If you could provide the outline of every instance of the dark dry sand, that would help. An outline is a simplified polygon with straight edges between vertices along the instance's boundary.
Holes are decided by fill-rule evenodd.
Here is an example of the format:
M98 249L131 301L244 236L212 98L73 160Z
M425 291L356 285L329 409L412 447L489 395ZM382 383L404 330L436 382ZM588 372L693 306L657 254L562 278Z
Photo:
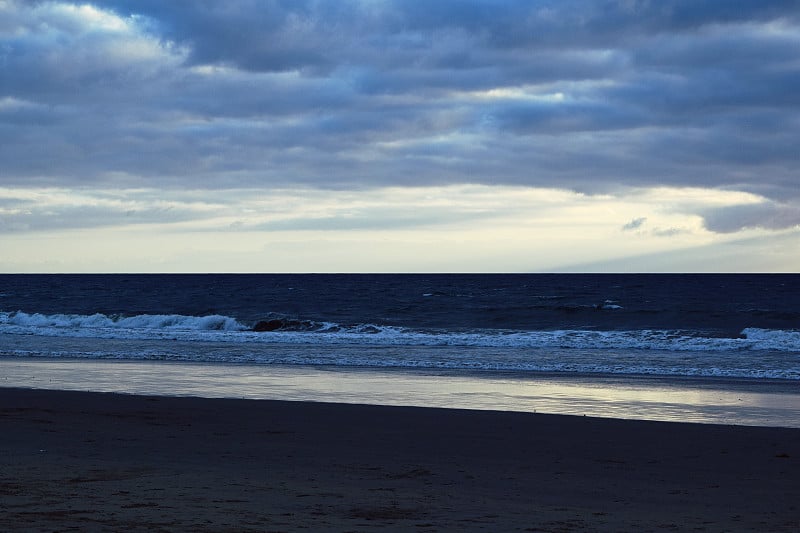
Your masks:
M376 531L664 531L800 531L800 429L756 428L630 421L517 413L288 402L133 396L0 388L0 530L163 531Z

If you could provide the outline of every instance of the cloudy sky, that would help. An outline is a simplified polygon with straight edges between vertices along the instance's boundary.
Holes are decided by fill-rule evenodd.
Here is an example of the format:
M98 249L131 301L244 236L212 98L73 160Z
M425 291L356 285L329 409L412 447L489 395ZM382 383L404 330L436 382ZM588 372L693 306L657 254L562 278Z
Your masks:
M761 0L134 0L60 1L0 0L0 272L98 271L250 271L259 272L358 271L798 271L800 249L800 1Z

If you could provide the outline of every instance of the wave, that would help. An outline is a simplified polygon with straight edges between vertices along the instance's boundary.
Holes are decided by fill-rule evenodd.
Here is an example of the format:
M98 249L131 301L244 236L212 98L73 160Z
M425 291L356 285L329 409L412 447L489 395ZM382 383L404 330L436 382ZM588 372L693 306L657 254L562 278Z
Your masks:
M140 330L212 331L241 331L249 329L233 318L219 315L200 316L170 315L139 315L127 317L96 313L91 315L61 314L46 315L38 313L30 314L19 311L9 313L0 311L0 327L8 328L13 332L13 327L24 329L31 333L42 333L47 329L64 332L64 330L82 330L87 333L99 329Z
M686 352L715 352L761 350L784 352L800 352L800 331L745 328L737 338L713 336L699 331L677 330L584 330L578 329L525 331L494 329L448 330L418 330L393 326L370 324L347 325L274 316L250 326L234 318L222 315L193 316L179 315L150 315L120 316L97 313L91 315L61 314L46 315L18 312L0 312L0 333L57 337L140 339L172 338L188 341L301 344L336 344L404 346L454 346L500 348L543 348L609 350L662 350Z
M374 324L339 324L267 315L268 328L256 332L255 324L247 324L229 316L141 315L132 316L59 314L0 313L0 356L176 361L360 367L527 372L634 374L800 380L800 331L746 328L736 338L718 337L699 331L663 330L616 330L608 331L571 329L526 331L490 329L452 330L421 330Z

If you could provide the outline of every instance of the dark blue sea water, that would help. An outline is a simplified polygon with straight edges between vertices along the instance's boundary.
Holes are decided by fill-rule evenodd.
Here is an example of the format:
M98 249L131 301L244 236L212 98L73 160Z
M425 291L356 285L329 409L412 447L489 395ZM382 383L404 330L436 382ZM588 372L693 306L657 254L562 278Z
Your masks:
M324 365L335 367L499 371L522 374L549 372L570 374L800 380L800 275L608 275L584 274L435 275L0 275L0 358L167 360L209 363L247 362L262 365Z

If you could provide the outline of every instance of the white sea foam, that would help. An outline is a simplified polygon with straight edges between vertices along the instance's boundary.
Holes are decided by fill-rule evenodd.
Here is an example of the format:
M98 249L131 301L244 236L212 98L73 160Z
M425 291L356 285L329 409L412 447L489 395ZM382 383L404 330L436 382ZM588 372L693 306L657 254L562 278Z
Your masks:
M790 349L791 351L800 350L800 331L775 330L754 328L747 328L742 331L742 335L749 341L757 344L759 348L774 350Z
M0 331L58 336L62 335L69 336L78 333L82 334L76 336L89 336L104 330L134 330L221 331L240 331L248 329L233 318L219 315L212 315L199 317L179 315L138 315L130 317L115 317L98 313L90 315L64 314L45 315L38 313L30 314L23 312L0 312Z
M174 338L189 341L220 342L240 342L262 344L339 344L401 346L453 346L499 348L545 348L611 350L615 349L662 350L685 352L717 352L763 350L786 352L800 352L800 331L746 328L739 338L704 336L680 330L574 330L521 331L513 330L422 331L396 327L362 324L347 326L326 322L292 321L303 326L298 330L286 329L264 332L255 332L232 317L223 316L145 315L122 317L99 314L85 315L63 314L48 315L19 312L0 312L0 333L59 337L145 339Z
M800 379L800 331L746 328L739 338L719 338L679 331L653 330L604 331L588 330L520 331L503 330L423 331L367 324L348 326L334 323L287 321L301 329L255 332L233 318L219 315L196 317L177 315L146 315L119 317L98 314L88 315L0 313L0 355L15 357L60 357L92 359L153 359L182 361L306 365L362 366L388 368L427 368L462 370L563 372L752 378Z

